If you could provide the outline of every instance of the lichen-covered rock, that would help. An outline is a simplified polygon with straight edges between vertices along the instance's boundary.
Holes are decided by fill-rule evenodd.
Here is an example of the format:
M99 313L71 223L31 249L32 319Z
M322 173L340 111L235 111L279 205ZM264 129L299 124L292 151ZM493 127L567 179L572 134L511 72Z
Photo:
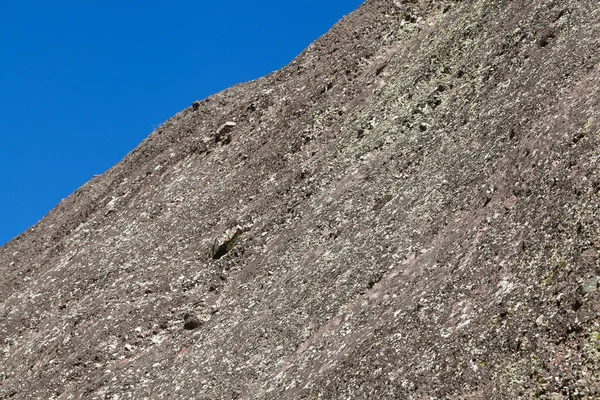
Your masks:
M600 260L600 6L596 0L523 0L413 1L370 0L308 48L287 67L264 78L228 89L172 117L115 167L84 185L32 228L0 249L0 398L42 398L367 399L597 399L600 395ZM227 145L214 137L223 121L236 121ZM252 221L252 227L230 241L219 240L242 221ZM228 250L224 256L214 257L214 240ZM184 329L195 318L195 329Z

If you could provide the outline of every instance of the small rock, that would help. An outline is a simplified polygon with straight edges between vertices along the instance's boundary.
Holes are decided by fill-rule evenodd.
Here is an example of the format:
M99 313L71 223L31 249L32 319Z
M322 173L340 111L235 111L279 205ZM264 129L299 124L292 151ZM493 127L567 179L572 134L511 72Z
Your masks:
M109 214L117 211L117 201L120 199L118 198L113 197L106 205L106 210L107 208L106 215L108 215Z
M184 317L184 329L187 330L193 330L197 328L201 325L200 321L195 315L191 314L185 314Z
M215 138L216 142L222 142L226 144L230 143L231 137L230 133L236 125L236 123L231 121L227 121L218 128L216 132L216 136Z
M223 124L217 129L217 134L219 134L226 131L230 131L232 128L236 126L236 123L232 121L228 121Z
M197 111L199 108L201 103L199 103L201 102L197 100L193 102L192 107L193 111Z
M234 228L228 229L225 233L221 238L217 239L213 242L212 251L212 258L216 260L224 256L233 246L239 238L240 235L245 232L250 228L250 225L243 226L237 225Z
M504 200L503 204L506 209L509 210L515 207L517 201L517 197L513 195L513 196L510 197Z

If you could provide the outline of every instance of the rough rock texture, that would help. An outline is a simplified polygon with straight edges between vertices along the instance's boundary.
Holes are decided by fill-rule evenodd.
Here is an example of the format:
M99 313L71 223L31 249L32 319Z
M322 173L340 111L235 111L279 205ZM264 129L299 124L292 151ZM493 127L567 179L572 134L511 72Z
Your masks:
M600 6L596 0L483 0L443 1L369 0L283 69L262 79L231 88L176 114L110 171L84 185L34 227L0 249L0 398L109 399L144 398L252 399L379 398L422 399L600 399L600 230Z

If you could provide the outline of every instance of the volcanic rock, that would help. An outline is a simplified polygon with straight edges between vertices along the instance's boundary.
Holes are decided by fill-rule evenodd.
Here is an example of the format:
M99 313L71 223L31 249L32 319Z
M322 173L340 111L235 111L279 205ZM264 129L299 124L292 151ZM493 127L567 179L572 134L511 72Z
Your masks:
M368 0L279 72L223 91L175 115L110 170L86 183L33 227L0 249L0 398L115 399L119 398L290 399L594 399L600 398L600 258L600 4L595 0ZM221 239L246 220L253 226L229 241ZM226 121L235 122L235 129L215 141L215 134ZM184 330L186 312L202 325Z

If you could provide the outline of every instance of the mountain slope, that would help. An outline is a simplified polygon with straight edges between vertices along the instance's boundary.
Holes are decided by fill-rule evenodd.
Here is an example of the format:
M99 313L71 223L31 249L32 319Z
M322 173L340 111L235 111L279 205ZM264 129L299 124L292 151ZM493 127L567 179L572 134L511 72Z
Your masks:
M597 398L600 394L599 212L600 178L600 6L592 0L510 1L370 1L339 23L281 71L212 96L174 116L110 171L83 186L36 225L0 250L0 398L369 398Z

